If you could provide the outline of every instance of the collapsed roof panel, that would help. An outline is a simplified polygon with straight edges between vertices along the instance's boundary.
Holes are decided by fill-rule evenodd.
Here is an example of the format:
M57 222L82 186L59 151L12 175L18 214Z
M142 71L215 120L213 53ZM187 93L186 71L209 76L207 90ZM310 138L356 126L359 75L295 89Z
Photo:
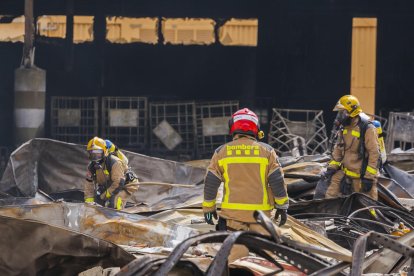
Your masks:
M0 190L16 196L34 196L37 190L40 189L48 194L70 190L83 190L83 183L88 163L87 153L84 146L61 142L48 139L34 139L24 144L14 152L12 153L7 167L1 181ZM125 152L129 160L129 164L138 176L141 182L151 181L156 182L188 184L197 184L203 181L205 170L201 168L197 168L177 162L155 158L135 153Z
M159 246L168 247L173 247L188 237L198 234L198 231L187 227L163 222L138 215L130 214L112 209L90 206L86 204L59 202L61 203L53 203L30 205L6 206L0 208L0 216L14 217L21 219L38 221L96 237L120 245L129 245L143 247L155 247Z
M1 249L0 260L0 274L5 275L74 275L94 266L113 267L125 265L133 260L133 256L114 244L97 238L64 228L51 225L45 222L27 220L4 216L0 216L0 244Z
M120 211L76 202L83 199L82 184L84 170L88 162L84 146L43 139L35 139L25 144L13 153L2 181L4 191L13 194L1 193L0 206L0 216L36 221L65 230L88 235L114 243L136 255L154 254L152 258L142 257L130 263L122 272L129 268L140 273L169 271L171 262L176 265L173 271L192 271L193 275L200 273L212 274L226 267L216 260L223 259L234 244L245 244L260 259L245 259L228 266L235 271L258 271L263 271L283 269L297 273L326 273L339 272L350 266L351 258L357 256L358 262L367 266L374 263L366 258L366 254L352 255L350 250L355 242L364 238L368 243L358 242L367 250L377 250L378 246L369 243L368 232L375 231L393 239L403 236L414 228L414 216L406 210L393 192L404 193L408 199L412 197L408 188L410 181L403 171L397 171L398 181L381 178L380 193L381 203L359 194L341 198L305 201L300 195L307 192L312 197L314 188L324 168L325 156L285 157L281 161L292 201L289 210L290 216L285 227L276 227L268 218L257 216L258 222L270 229L271 238L249 233L209 233L214 227L205 224L200 206L203 199L203 188L202 182L205 172L205 165L198 168L179 163L126 152L132 166L138 172L141 182L139 190L133 195L126 209ZM33 192L36 198L19 198L13 196ZM100 263L88 263L78 269L85 270ZM55 202L59 198L76 201L75 203L61 201ZM272 251L274 255L265 255L263 248ZM390 245L382 238L378 239L386 247ZM404 260L398 263L399 267L406 266ZM72 254L70 248L62 254ZM404 254L391 255L404 258ZM33 251L42 251L41 246ZM63 265L57 269L68 269ZM217 256L214 260L207 256ZM372 267L379 268L378 263ZM43 269L35 267L30 270Z

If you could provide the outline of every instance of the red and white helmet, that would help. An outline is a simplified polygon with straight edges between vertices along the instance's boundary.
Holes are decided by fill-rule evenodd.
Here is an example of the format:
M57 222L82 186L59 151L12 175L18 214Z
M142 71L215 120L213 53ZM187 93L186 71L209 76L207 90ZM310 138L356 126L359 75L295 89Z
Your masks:
M237 134L245 134L252 135L256 137L258 135L259 129L259 123L258 116L253 112L247 108L244 108L239 110L232 115L232 117L229 122L230 135Z

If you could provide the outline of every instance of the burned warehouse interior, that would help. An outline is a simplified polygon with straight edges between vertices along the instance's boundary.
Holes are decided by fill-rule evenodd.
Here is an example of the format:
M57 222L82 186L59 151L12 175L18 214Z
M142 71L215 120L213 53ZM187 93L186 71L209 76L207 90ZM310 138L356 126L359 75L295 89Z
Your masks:
M323 109L329 126L333 120L332 107L338 97L350 91L351 73L352 18L357 17L374 17L378 18L377 35L377 69L375 107L375 112L410 111L412 98L410 76L413 62L408 54L413 40L410 30L414 22L411 16L414 6L408 1L397 1L395 6L386 2L354 1L318 1L310 4L305 1L224 1L203 3L164 1L159 2L113 1L38 1L33 4L34 18L44 15L68 15L68 23L74 15L93 16L93 41L75 44L70 37L72 25L67 24L66 37L61 39L44 37L35 34L35 64L46 71L46 112L50 114L51 98L57 96L79 97L140 96L154 99L211 101L216 100L237 100L252 108L288 108ZM140 43L117 44L106 41L106 18L114 16L140 18L208 18L213 20L216 28L225 21L233 18L244 19L258 19L257 46L223 46L217 39L209 45L174 45L163 42L162 33L158 31L158 40L156 44ZM8 129L13 127L13 110L14 70L20 66L22 55L22 43L1 42L1 71L4 78L1 83L2 107L2 124ZM5 1L0 2L2 14L10 16L1 18L3 22L24 14L24 1ZM1 145L13 145L11 135L1 135ZM46 117L46 133L51 136L50 115Z
M220 1L160 0L0 0L0 97L0 208L1 232L0 275L374 275L414 275L414 95L412 91L414 67L414 2L406 0L313 0L224 0Z

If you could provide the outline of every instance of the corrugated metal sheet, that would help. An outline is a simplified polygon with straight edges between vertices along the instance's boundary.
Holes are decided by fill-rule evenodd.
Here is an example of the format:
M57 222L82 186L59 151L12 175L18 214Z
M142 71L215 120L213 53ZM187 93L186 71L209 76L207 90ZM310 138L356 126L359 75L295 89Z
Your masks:
M21 219L39 221L54 226L60 227L105 240L120 245L140 245L152 247L161 246L168 247L172 247L189 237L199 234L199 231L188 227L164 222L134 214L130 214L112 209L87 205L88 204L60 202L58 203L48 203L32 205L8 206L4 206L0 208L0 217L11 217Z

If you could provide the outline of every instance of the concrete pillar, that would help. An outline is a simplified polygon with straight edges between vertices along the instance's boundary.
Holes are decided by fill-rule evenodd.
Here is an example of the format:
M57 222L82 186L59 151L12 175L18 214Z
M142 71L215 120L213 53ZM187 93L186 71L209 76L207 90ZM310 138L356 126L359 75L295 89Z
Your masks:
M46 71L35 67L29 68L22 67L15 70L14 97L14 143L16 147L27 141L36 137L44 137L45 108L46 76Z

